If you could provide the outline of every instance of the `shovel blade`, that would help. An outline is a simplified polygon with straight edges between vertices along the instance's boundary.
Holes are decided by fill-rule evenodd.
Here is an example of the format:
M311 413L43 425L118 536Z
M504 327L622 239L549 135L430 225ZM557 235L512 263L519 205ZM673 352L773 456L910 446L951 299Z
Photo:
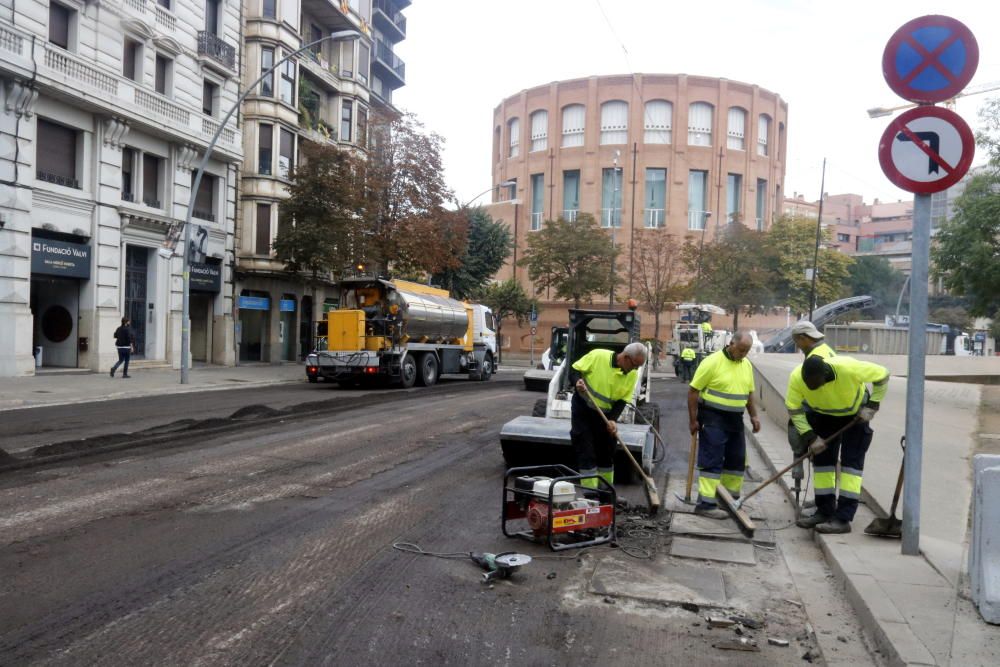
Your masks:
M893 517L887 518L876 518L865 528L864 534L872 536L892 538L901 538L901 532L902 520Z

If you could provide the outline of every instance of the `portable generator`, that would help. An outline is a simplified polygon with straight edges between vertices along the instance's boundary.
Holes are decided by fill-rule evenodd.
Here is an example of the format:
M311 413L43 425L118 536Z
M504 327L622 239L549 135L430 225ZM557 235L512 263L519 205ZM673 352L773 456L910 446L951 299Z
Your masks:
M598 545L612 541L615 536L615 513L616 495L614 487L598 476L597 489L583 487L582 482L586 477L562 464L512 468L505 472L502 508L502 529L505 536L522 538L546 544L554 551Z

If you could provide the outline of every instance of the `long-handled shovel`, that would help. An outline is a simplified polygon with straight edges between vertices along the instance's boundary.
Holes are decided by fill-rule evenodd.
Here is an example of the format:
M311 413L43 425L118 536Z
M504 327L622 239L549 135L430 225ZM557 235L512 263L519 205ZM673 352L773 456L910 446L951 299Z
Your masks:
M887 518L875 518L864 530L864 534L881 537L897 538L901 538L901 520L896 517L896 511L902 488L904 479L905 449L905 436L902 436L900 443L904 452L904 456L901 462L896 486L890 510L890 516Z
M682 498L675 492L677 499L689 505L694 505L695 503L692 499L692 493L693 483L698 446L698 438L697 433L691 434L691 441L685 492L685 496Z
M635 470L642 477L644 484L644 489L649 508L649 514L654 515L658 512L660 505L659 495L654 482L651 477L646 474L642 467L634 457L627 447L616 434L615 437L618 444L624 452ZM606 427L610 426L610 423L606 416L593 402L587 388L582 388L581 394L589 406L599 414Z
M760 484L751 492L737 500L733 498L727 489L721 483L717 488L716 497L720 504L735 520L743 533L752 538L755 529L755 525L745 511L741 509L747 500L758 493L763 489L779 479L795 466L801 463L811 456L822 451L831 442L857 423L857 417L836 432L824 439L822 448L817 451L808 451L794 460L788 465Z

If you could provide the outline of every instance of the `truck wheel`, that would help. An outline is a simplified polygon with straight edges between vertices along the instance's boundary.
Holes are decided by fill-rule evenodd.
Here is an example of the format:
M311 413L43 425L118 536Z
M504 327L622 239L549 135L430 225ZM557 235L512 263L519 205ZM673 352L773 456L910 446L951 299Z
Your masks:
M489 380L493 373L494 367L492 355L487 354L484 358L480 375L480 380L484 381Z
M429 352L422 355L419 362L419 372L415 379L419 385L429 387L434 385L438 378L438 364L436 356Z
M534 417L540 417L544 418L546 415L547 403L547 399L538 399L535 403L533 408L532 415Z
M406 354L401 362L400 369L400 377L398 381L399 386L405 389L413 388L417 377L417 364L412 355Z

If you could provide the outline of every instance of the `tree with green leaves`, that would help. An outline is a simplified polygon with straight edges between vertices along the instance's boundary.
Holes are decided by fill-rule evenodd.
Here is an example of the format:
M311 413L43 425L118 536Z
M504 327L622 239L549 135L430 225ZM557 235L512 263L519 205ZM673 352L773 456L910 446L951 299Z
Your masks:
M847 288L851 295L871 295L875 301L875 307L867 312L869 317L879 319L896 312L896 308L906 277L903 273L893 267L887 258L878 256L856 256L848 269Z
M446 288L457 298L466 298L480 290L503 265L512 250L513 238L508 226L502 222L496 221L481 207L460 209L459 214L464 216L468 222L468 241L464 253L460 256L460 266L434 275L434 282Z
M634 296L654 314L654 339L659 341L660 316L670 303L680 301L687 296L688 282L684 270L682 251L683 245L676 236L661 229L644 229L636 233L633 249L633 259L630 275L630 281L633 286Z
M522 266L526 266L537 295L550 288L554 290L556 298L572 300L576 309L585 301L590 301L593 294L607 294L619 281L610 269L620 251L613 244L609 235L599 225L591 214L581 213L573 223L565 220L546 221L540 230L529 235L524 258L517 263Z
M505 319L514 318L520 326L528 320L533 309L539 313L539 305L537 301L529 297L522 286L513 278L505 281L489 284L479 290L475 295L475 300L487 306L492 310L497 326L498 353L501 349L502 334L502 324Z
M351 154L334 146L304 143L302 147L302 162L290 173L291 183L288 187L289 197L279 205L279 231L273 244L276 255L290 272L308 275L314 291L321 276L337 273L353 262L360 235L355 216L358 205L358 188L354 177L356 160Z
M380 271L409 276L428 275L457 268L459 259L467 244L467 225L462 216L443 207L453 197L445 183L441 153L444 140L439 134L426 132L414 115L408 114L374 115L370 122L368 156L358 166L360 179L363 184L359 221L366 232L367 258Z
M951 293L965 297L970 314L977 316L995 316L1000 310L1000 232L1000 99L991 99L980 111L981 130L976 133L977 145L987 152L989 163L985 169L970 178L963 193L956 199L954 216L939 228L931 248L932 274L943 281L944 285Z
M822 305L846 296L846 285L852 258L845 254L833 249L822 247L822 243L830 241L830 229L823 229L821 235L821 246L816 256L816 220L803 217L783 216L775 220L767 234L768 244L773 251L776 264L777 280L774 289L778 302L783 302L799 315L809 314L812 289L811 272L816 261L815 305Z
M723 233L714 242L702 244L690 238L682 251L685 265L690 275L695 276L694 292L698 300L712 303L723 307L733 314L733 331L737 330L741 310L748 315L763 311L775 303L776 297L774 287L778 280L776 255L768 240L766 233L749 229L741 223L728 224Z

